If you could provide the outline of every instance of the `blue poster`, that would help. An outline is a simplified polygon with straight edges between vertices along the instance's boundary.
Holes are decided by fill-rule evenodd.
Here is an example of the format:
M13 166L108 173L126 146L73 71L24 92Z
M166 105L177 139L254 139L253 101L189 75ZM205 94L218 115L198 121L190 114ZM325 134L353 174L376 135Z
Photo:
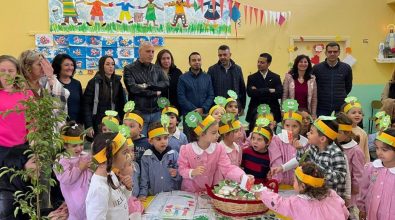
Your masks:
M68 42L69 38L68 40L68 35L54 35L53 37L55 46L68 46L69 44Z
M102 47L117 47L117 44L118 38L114 36L103 36L102 39Z
M120 69L123 69L125 66L134 62L134 59L130 59L121 58L117 59L119 60Z
M87 45L89 46L93 46L100 47L102 46L102 37L100 36L86 36Z
M74 58L86 58L86 48L84 47L70 47L69 50L69 55Z
M121 47L132 47L133 45L134 38L133 37L129 37L121 36L118 38L118 45Z
M98 68L99 58L87 58L86 61L86 69L89 70L98 70Z
M79 58L75 59L76 61L76 69L82 70L80 69L86 69L86 59L84 58Z
M134 58L134 48L118 48L118 58Z
M109 47L107 48L102 48L102 55L105 56L103 55L112 56L113 58L117 58L118 56L117 52L117 48Z
M82 35L69 35L68 37L68 41L70 46L84 46L88 45L86 43L86 36Z
M134 36L134 45L137 47L139 47L141 43L141 42L146 41L150 41L150 40L148 36Z
M154 36L150 37L150 39L151 43L155 46L163 46L164 44L164 39L163 37Z
M57 47L59 48L55 48L54 51L54 56L58 55L59 54L69 54L69 48L67 47Z
M87 47L86 50L86 57L89 58L100 58L102 56L101 52L102 52L101 48L95 47Z

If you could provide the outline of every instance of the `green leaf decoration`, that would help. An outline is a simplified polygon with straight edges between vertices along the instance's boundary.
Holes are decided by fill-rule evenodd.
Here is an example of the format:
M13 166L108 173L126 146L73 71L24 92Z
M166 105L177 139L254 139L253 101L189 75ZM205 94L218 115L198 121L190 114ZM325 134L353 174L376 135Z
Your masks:
M113 132L118 132L119 130L119 124L115 123L112 121L108 119L104 119L103 122L106 127Z
M133 101L129 101L125 104L124 108L124 112L132 112L134 110L135 106L135 102Z
M330 116L319 116L319 119L324 120L336 120L336 117L332 115Z
M345 102L348 103L354 103L358 101L358 98L353 96L348 96L350 97L345 98Z
M295 112L298 110L298 102L296 100L292 99L287 99L283 102L282 107L283 111L286 112L292 111Z
M216 105L225 106L226 100L226 98L221 96L217 96L216 98L215 96L214 102Z
M119 127L118 125L118 130L125 138L129 138L130 136L130 128L128 126L124 125L120 125Z
M188 126L188 127L195 128L196 128L201 121L202 121L202 117L199 113L195 112L189 112L185 117L185 121Z
M227 95L228 93L229 97L234 98L232 99L237 100L238 97L236 92L232 90L228 90Z
M381 131L388 129L391 124L391 117L388 115L387 115L382 118L381 119L379 125L380 130L383 130Z
M269 105L265 104L261 104L257 107L257 111L259 115L266 115L270 114L270 112L271 110Z
M386 115L386 112L384 111L380 111L376 113L375 116L377 119L380 119Z
M118 112L111 110L107 110L106 112L105 110L105 115L111 117L116 117L118 114Z
M234 120L235 118L234 114L230 113L228 113L224 114L221 118L221 123L222 121L225 125L226 124Z
M263 127L265 127L269 125L270 124L270 120L269 120L266 118L260 118L256 120L256 126Z
M163 109L164 108L170 106L170 102L166 97L162 97L158 99L157 102L158 106Z
M170 117L166 114L162 114L161 117L161 123L164 128L167 129L169 125L170 121Z

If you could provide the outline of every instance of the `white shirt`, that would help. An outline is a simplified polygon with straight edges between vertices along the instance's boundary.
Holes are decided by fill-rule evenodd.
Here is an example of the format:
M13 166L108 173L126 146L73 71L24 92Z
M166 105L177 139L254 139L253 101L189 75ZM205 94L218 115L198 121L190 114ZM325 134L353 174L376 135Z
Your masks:
M267 72L261 72L260 70L260 72L265 80L268 72L268 70L265 71Z

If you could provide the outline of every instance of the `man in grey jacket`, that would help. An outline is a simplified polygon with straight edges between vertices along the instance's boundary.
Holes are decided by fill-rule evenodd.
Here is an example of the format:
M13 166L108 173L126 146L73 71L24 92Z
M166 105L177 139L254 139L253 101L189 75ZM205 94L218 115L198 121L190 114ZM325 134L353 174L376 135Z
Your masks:
M147 135L147 130L150 124L160 120L160 110L157 104L157 101L161 94L169 85L169 80L160 67L152 62L154 55L154 46L149 42L142 42L139 49L139 58L131 64L124 67L124 82L129 96L129 100L133 100L135 103L135 109L143 113L144 124L142 134Z

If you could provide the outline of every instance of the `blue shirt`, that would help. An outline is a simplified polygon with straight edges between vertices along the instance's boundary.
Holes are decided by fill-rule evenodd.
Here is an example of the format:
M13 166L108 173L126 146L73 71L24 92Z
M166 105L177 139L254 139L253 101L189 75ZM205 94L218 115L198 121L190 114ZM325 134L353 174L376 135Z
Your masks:
M179 154L180 147L183 145L189 144L186 136L183 132L180 131L178 127L177 126L175 133L169 136L168 143L169 147L174 150L178 152Z
M116 6L121 6L121 10L124 11L128 11L129 8L133 8L131 9L136 8L129 3L121 2L119 3L117 3Z
M140 177L141 173L139 164L137 162L133 162L134 166L134 172L132 177L133 183L132 195L137 198L139 194L140 188Z

